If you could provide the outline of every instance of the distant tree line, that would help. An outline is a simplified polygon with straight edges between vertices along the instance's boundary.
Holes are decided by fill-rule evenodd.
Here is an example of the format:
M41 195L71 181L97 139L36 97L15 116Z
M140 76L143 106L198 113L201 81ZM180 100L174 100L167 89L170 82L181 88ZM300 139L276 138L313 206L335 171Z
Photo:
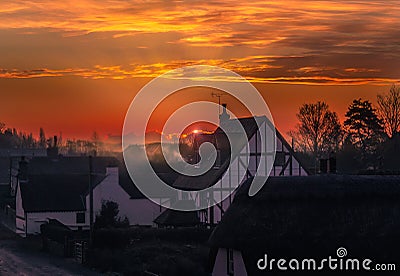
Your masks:
M9 149L14 148L37 148L39 145L38 140L34 138L33 134L20 131L19 131L15 128L8 128L5 123L0 122L0 148L5 148Z
M14 128L6 127L5 123L0 122L0 149L44 149L55 146L59 148L59 153L69 155L77 155L97 153L102 153L104 150L104 144L101 140L97 132L93 132L91 139L67 139L64 141L61 133L57 135L57 139L54 139L54 136L50 137L47 137L43 128L39 128L39 137L36 138L33 134L20 131Z
M400 173L400 88L394 84L387 93L377 95L377 104L375 108L370 101L359 98L352 101L348 107L343 124L342 125L336 112L330 110L328 105L324 102L308 103L302 105L297 113L298 123L295 130L289 133L294 140L295 148L311 172L318 173L320 159L335 156L337 160L337 168L340 173Z

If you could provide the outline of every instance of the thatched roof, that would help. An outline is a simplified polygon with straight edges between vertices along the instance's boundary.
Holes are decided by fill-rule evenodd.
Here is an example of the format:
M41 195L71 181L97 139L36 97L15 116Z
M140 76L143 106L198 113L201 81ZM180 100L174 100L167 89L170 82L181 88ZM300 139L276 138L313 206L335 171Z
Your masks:
M392 256L395 241L400 241L400 176L353 176L327 175L325 176L290 177L270 177L260 191L253 197L249 197L247 193L250 180L243 184L233 202L212 234L209 241L210 245L215 248L235 248L244 252L245 262L253 262L260 254L273 252L288 256L302 254L328 254L335 255L336 248L344 246L356 253L373 252L378 255L371 257Z
M234 200L210 239L211 244L218 246L240 247L245 246L252 240L259 242L276 237L306 235L314 236L331 234L338 235L355 235L384 234L390 231L400 231L400 176L349 176L331 175L329 176L270 177L262 189L253 197L249 197L247 193L250 180L246 181L236 195ZM382 223L386 219L390 226L396 225L396 229ZM378 215L378 211L383 213Z

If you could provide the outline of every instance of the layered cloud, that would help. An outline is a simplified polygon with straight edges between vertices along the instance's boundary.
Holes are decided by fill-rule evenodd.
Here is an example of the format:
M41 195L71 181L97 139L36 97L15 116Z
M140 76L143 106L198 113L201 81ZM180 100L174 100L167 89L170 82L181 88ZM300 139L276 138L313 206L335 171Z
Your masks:
M241 75L251 82L266 83L282 83L326 85L345 85L374 84L380 85L398 81L394 74L388 74L380 69L359 67L351 67L352 64L341 63L334 67L328 67L321 65L324 63L318 62L319 66L307 66L310 62L318 57L306 56L291 57L273 56L252 56L244 58L225 60L191 60L171 61L170 63L140 64L129 64L125 66L117 65L110 66L100 65L96 65L90 68L77 68L55 69L42 68L29 70L7 69L0 69L0 78L19 79L24 79L44 77L53 77L76 76L93 79L123 79L143 77L156 77L171 70L186 66L207 64L227 68ZM192 78L192 76L183 74L174 76L177 78ZM223 77L215 76L215 80L225 81Z
M378 84L398 81L400 60L400 9L397 1L252 1L248 3L228 0L200 1L143 1L133 0L35 1L18 0L2 3L0 10L0 34L3 39L0 48L0 78L59 77L73 75L89 78L112 78L153 77L170 69L185 65L204 64L223 66L233 70L255 82L271 82L329 84L352 84L371 83Z

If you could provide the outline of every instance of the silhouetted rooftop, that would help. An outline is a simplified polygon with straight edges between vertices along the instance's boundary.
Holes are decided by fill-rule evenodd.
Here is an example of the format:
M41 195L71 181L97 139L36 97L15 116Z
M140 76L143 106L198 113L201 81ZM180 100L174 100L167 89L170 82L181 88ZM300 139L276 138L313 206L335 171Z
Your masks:
M385 233L389 231L396 232L400 229L400 204L400 176L356 176L329 175L323 176L269 177L262 189L252 198L247 195L251 179L247 180L239 189L231 205L223 217L221 222L215 230L210 240L212 244L220 246L244 246L250 241L263 242L278 236L293 235L343 235L350 233L356 235L363 235L380 232ZM357 231L349 231L348 227L357 227L352 229ZM385 220L392 225L385 225Z
M25 212L46 212L78 211L82 211L86 210L86 204L85 199L89 192L89 175L66 175L60 174L56 175L52 175L30 175L27 182L20 182L21 193L23 208ZM103 180L105 176L93 176L93 188Z
M344 246L351 250L353 254L364 254L368 251L374 257L384 257L393 258L398 255L396 245L400 238L400 176L355 176L327 175L325 176L270 177L260 191L253 197L248 197L248 190L251 179L245 182L238 191L231 205L225 213L221 221L212 233L209 242L213 248L235 248L243 252L246 265L250 270L252 264L265 253L278 255L295 256L308 256L329 254L334 255L337 247Z
M89 173L89 157L85 156L67 157L63 156L59 156L55 158L43 157L35 157L30 160L28 166L28 174L31 175L54 174L80 174ZM92 165L93 173L104 174L107 167L116 167L120 166L120 162L116 158L112 157L92 157Z

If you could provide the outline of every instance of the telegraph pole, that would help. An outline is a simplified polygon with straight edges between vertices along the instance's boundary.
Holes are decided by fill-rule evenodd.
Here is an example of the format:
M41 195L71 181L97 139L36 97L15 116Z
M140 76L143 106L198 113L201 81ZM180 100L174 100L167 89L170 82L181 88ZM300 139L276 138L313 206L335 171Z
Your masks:
M89 224L90 228L89 237L89 247L91 248L93 244L93 170L92 157L90 154L89 159Z
M12 158L10 154L9 161L9 191L11 196L14 196L13 192L12 181L12 176L13 178L12 171Z

